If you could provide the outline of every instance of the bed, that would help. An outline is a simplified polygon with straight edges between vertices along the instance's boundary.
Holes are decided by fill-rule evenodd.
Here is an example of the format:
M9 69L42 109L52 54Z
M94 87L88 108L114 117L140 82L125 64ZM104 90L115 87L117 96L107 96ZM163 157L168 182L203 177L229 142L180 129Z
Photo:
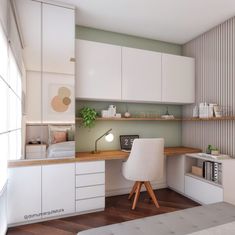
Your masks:
M111 225L105 226L84 231L78 233L78 235L183 235L187 234L194 235L231 235L235 234L235 206L224 202L219 203L191 208L170 213L163 214L130 221Z
M70 157L74 157L75 155L75 141L68 141L64 142L53 144L50 145L47 150L47 157L50 158L55 158Z

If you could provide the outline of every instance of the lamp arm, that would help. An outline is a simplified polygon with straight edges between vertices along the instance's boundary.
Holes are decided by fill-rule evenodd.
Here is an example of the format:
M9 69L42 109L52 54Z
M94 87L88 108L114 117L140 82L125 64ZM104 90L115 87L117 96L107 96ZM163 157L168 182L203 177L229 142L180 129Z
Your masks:
M110 131L112 131L112 128L110 129L97 139L96 138L95 145L95 152L97 152L97 142L102 138L108 134L109 134Z

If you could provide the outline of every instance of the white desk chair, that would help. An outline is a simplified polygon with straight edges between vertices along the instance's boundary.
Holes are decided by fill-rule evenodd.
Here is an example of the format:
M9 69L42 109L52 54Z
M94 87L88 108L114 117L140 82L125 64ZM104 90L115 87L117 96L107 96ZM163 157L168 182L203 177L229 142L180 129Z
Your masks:
M159 208L158 202L151 185L149 181L156 180L161 177L162 177L164 168L164 139L160 138L155 138L151 139L135 139L133 143L130 155L127 161L123 163L122 171L125 178L129 180L136 181L129 195L129 199L131 199L135 192L135 196L132 208L134 210L136 206L140 193L141 188L143 184L144 184L149 195L153 201L156 207Z

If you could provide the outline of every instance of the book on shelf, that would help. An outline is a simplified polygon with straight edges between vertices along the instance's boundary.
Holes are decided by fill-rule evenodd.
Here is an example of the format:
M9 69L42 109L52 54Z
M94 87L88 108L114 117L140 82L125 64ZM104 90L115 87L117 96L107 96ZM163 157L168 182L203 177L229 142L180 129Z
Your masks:
M199 153L198 155L202 157L206 157L218 160L230 159L231 157L228 155L223 154L215 155L204 153Z
M207 180L212 181L219 184L222 184L222 165L221 163L208 161L204 161L203 164L203 178L205 178Z

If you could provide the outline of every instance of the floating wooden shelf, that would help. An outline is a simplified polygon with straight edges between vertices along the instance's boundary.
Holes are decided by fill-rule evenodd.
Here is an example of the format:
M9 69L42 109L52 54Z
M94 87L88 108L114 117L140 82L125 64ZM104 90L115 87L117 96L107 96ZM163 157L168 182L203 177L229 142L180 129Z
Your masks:
M203 118L191 118L193 117L186 118L182 118L178 117L173 119L155 118L120 118L100 118L100 117L95 120L100 121L214 121L231 120L235 120L235 116L223 116L225 117L221 117ZM80 121L83 119L78 117L77 116L76 121Z
M97 121L182 121L182 119L180 118L169 119L157 118L96 118ZM77 121L81 121L83 119L81 118L76 118Z
M220 117L204 118L192 118L194 117L188 118L182 118L182 121L215 121L230 120L235 120L235 116L222 116L224 117Z

